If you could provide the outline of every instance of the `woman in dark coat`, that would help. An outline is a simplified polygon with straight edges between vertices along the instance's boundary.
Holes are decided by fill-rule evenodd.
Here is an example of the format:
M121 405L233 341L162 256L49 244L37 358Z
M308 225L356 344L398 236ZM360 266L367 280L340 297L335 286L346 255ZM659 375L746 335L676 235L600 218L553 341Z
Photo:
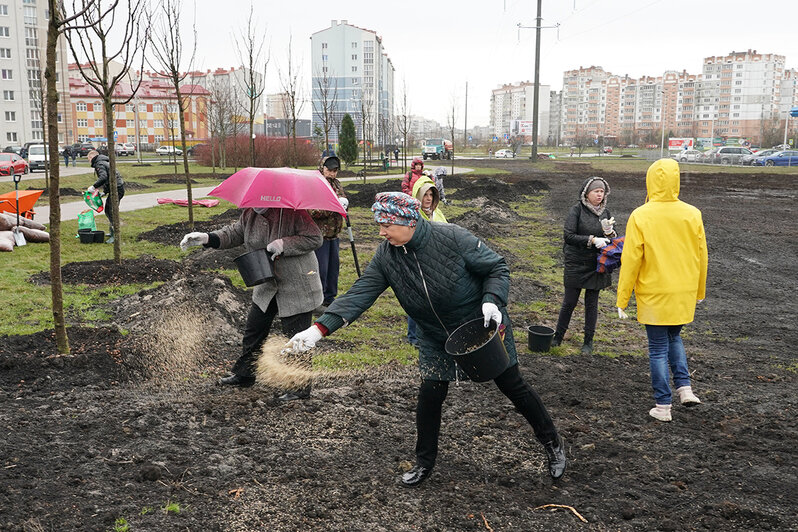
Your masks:
M436 461L442 409L450 381L466 378L443 348L449 334L462 324L476 318L483 319L487 328L492 321L504 325L504 344L510 359L510 366L493 381L532 426L537 439L545 447L551 477L558 480L567 468L564 448L553 422L539 396L520 374L510 320L506 310L510 278L505 260L471 233L455 224L430 223L419 215L420 202L406 194L391 192L378 194L372 209L385 241L379 247L364 273L344 295L340 296L310 328L294 336L289 343L296 350L310 349L323 337L358 318L387 288L391 287L405 312L417 322L419 342L419 364L422 380L418 396L416 419L417 430L416 465L401 477L402 484L409 487L418 485L429 476Z
M580 190L578 203L570 209L564 225L564 272L563 276L564 296L553 341L554 346L560 345L568 328L572 314L578 301L581 290L585 289L585 323L582 353L590 355L593 351L593 340L597 320L599 291L611 285L611 272L597 273L597 259L601 249L608 245L611 239L617 236L614 229L614 220L606 206L610 190L606 181L600 177L590 177L585 181Z

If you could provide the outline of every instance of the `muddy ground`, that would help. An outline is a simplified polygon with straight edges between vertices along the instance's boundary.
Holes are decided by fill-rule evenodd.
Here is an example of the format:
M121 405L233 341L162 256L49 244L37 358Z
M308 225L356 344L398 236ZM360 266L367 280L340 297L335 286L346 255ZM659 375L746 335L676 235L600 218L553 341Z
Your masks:
M683 175L682 198L702 209L710 248L709 294L684 334L695 391L705 403L690 410L675 405L672 424L657 423L646 414L652 403L642 326L613 319L612 298L602 298L596 356L575 355L581 342L579 307L566 340L568 356L534 355L525 350L524 316L514 316L522 370L546 403L566 442L569 467L564 479L553 485L544 471L544 457L528 426L492 384L461 383L451 388L444 412L440 457L432 477L418 489L402 488L396 479L413 458L416 369L396 365L318 382L310 400L280 405L266 386L231 390L213 384L237 356L248 294L208 270L229 266L229 252L196 251L180 264L144 257L111 269L99 263L69 264L64 269L64 282L107 284L168 279L165 285L108 303L113 326L74 325L70 330L72 357L55 357L52 332L0 339L0 530L112 530L122 517L134 531L299 530L407 531L416 530L741 530L798 530L798 401L796 391L796 297L798 233L794 176L760 174L750 175ZM540 174L521 160L504 162L512 175L468 180L450 175L451 198L474 208L456 219L488 241L547 222L546 234L558 240L562 221L586 173ZM603 174L611 185L610 208L621 225L645 196L643 175ZM543 284L515 279L512 294L519 302L560 297ZM522 217L507 207L522 196L541 196L548 212L540 221ZM186 228L179 224L156 229L142 238L176 245ZM353 204L367 206L379 186L346 184ZM368 220L354 220L359 243L367 249L379 241ZM214 229L236 218L229 210L198 230ZM525 272L525 257L507 256L513 272ZM601 356L611 346L629 355ZM550 504L569 505L588 522L566 508L540 507Z

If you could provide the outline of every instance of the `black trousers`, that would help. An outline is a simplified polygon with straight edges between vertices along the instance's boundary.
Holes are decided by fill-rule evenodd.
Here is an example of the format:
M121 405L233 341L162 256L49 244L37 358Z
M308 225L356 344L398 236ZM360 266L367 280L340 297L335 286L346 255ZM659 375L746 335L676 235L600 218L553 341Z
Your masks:
M114 231L113 227L115 214L114 208L111 201L111 197L110 192L106 198L104 209L105 214L109 220L110 228L110 234L113 235ZM125 194L124 188L117 188L118 194L118 200L121 205L121 201Z
M254 363L263 344L270 332L273 321L279 311L275 296L270 303L265 313L253 302L248 313L242 344L242 354L233 366L232 373L244 376L252 376L254 372ZM311 326L312 311L299 314L281 318L283 334L289 338Z
M416 455L417 465L430 468L434 466L438 452L438 443L441 421L442 406L448 392L449 381L423 380L419 390L416 416L417 434ZM506 370L494 380L501 392L510 399L520 413L524 416L531 426L537 439L542 443L553 441L558 435L552 420L542 401L535 391L522 377L517 364Z
M577 304L582 289L566 287L562 306L559 315L555 333L557 338L562 339L567 330L574 310ZM595 333L598 311L599 290L585 289L585 316L584 339L585 343L592 341Z

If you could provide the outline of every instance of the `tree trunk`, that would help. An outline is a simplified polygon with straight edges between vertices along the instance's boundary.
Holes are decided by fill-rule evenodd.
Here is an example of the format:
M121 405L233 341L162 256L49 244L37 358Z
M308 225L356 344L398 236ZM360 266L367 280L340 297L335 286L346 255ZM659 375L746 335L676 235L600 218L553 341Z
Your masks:
M185 133L184 99L180 91L179 82L175 82L175 87L178 106L179 118L179 123L181 139L183 162L187 191L189 227L193 232L194 227L193 196L188 160Z
M114 214L112 228L114 239L114 260L116 264L121 264L121 241L119 203L119 197L117 188L116 167L116 159L115 146L113 142L114 123L113 114L113 105L110 93L103 96L106 125L106 145L110 145L108 149L108 155L110 163L109 175L110 199L112 210Z
M57 107L59 99L55 81L56 50L61 12L55 0L47 0L51 15L48 26L46 53L45 79L47 83L47 103L46 107L50 160L50 177L48 190L50 211L50 271L52 310L56 341L57 353L65 355L70 353L69 341L66 330L63 306L63 286L61 272L60 177L58 145Z

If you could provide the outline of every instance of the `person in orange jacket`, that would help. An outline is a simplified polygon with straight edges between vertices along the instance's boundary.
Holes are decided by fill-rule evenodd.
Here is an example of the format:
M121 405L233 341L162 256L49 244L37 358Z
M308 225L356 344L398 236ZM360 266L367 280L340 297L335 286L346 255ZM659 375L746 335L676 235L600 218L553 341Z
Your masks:
M413 187L415 183L423 174L424 165L423 161L420 157L416 157L411 161L410 171L407 172L401 183L401 190L406 194L412 196Z

